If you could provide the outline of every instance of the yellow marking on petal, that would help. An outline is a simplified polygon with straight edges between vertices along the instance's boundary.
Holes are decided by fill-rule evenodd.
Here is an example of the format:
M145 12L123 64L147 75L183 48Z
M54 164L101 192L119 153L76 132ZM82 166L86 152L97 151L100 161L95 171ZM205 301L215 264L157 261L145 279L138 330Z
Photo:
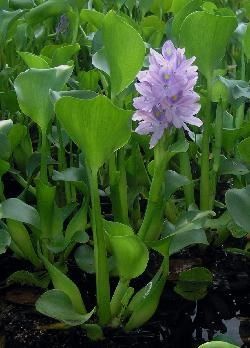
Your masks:
M169 80L170 76L169 74L164 74L164 76L165 80Z
M158 111L155 113L156 117L158 117L162 114Z
M173 95L175 96L172 96L172 100L175 101L177 100L177 95Z

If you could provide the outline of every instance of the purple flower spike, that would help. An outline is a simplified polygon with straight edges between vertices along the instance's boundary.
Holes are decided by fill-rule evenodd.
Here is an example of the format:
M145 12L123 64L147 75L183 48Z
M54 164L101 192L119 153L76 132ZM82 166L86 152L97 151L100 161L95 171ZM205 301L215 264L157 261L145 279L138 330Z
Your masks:
M203 121L194 116L200 111L199 95L193 90L198 78L197 66L192 65L196 58L186 59L185 54L185 49L176 48L171 41L166 41L162 48L162 55L152 49L150 50L149 61L150 65L148 70L142 71L137 75L139 82L134 85L141 96L134 98L134 106L137 110L133 116L133 120L140 122L135 131L139 134L152 134L150 144L150 148L154 147L159 140L163 135L165 129L172 127L188 129L187 124L194 125L200 127Z

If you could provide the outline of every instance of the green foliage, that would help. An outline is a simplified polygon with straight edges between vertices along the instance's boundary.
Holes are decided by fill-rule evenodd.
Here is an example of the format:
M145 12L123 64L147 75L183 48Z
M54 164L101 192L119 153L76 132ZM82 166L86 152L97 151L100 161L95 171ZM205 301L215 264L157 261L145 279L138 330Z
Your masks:
M227 208L235 223L245 231L249 233L250 219L248 212L250 208L250 199L249 201L250 193L250 186L240 189L232 189L227 191L226 196L226 202Z
M0 229L0 255L4 253L5 253L5 252L9 246L11 242L11 238L9 233L5 230L4 229Z
M82 100L74 98L66 97L61 98L56 104L55 110L58 118L70 136L83 152L87 162L91 169L95 172L103 165L105 161L109 159L113 152L122 147L128 140L130 136L130 124L131 112L118 108L107 98L103 96L99 96L90 100Z
M20 107L23 113L30 117L33 121L37 123L44 132L46 131L48 124L52 118L53 114L53 106L50 100L49 95L50 89L55 90L60 90L69 78L72 72L72 68L68 66L60 66L60 67L48 69L30 69L20 74L15 81L15 89Z
M177 293L183 297L188 300L196 301L201 299L205 297L207 293L207 287L212 284L213 277L212 273L208 269L201 267L195 267L191 269L180 273L177 283L174 289Z
M75 326L83 324L90 319L94 312L94 309L90 313L82 314L75 310L74 306L70 298L64 291L55 289L54 290L50 290L46 292L40 297L36 303L36 309L41 313L57 320L61 321L70 326Z
M225 15L219 12L215 14L213 14L203 11L198 11L192 13L186 17L181 27L179 37L181 46L185 47L188 56L196 56L196 61L199 68L206 78L210 78L212 71L216 68L223 57L230 38L236 26L236 18L233 13Z
M104 48L104 53L109 67L111 84L111 91L113 96L117 95L125 89L135 78L142 66L144 60L145 50L144 43L138 32L119 17L113 12L109 12L105 17L102 29Z

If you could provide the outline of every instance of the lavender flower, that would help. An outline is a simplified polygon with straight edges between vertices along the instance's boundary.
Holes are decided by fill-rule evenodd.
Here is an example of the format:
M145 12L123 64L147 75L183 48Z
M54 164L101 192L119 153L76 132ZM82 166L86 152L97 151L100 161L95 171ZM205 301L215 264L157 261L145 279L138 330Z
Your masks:
M164 130L172 126L189 130L186 124L201 126L203 122L198 118L193 116L200 111L199 95L193 90L198 78L197 66L192 65L196 57L187 60L184 54L186 49L175 48L171 41L166 41L162 49L162 55L152 49L150 50L149 63L149 69L144 71L140 71L136 78L140 81L134 85L141 96L134 98L134 106L137 110L133 116L133 120L140 122L135 131L139 134L152 134L150 144L150 148L154 147L159 140L164 135Z

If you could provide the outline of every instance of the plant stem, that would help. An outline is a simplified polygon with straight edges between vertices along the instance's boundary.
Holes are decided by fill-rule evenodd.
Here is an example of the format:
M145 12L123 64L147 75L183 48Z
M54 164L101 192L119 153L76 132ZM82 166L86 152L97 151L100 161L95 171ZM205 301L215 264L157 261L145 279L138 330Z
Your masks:
M47 169L47 136L46 131L42 130L41 145L41 162L40 175L41 181L45 184L49 183L48 182Z
M191 181L190 184L184 186L184 191L186 206L187 209L190 205L195 204L194 193L194 185L192 179L192 173L191 169L189 156L188 152L183 152L185 153L180 153L179 157L180 163L180 170L181 174L185 176ZM180 140L185 138L185 136L182 130L179 133Z
M242 125L244 120L244 117L245 103L243 103L239 105L236 111L236 117L235 122L236 128L241 128ZM241 72L240 76L241 80L245 80L245 58L243 49L242 48L241 55Z
M220 159L221 154L222 138L223 116L224 110L222 102L220 101L217 106L216 114L215 127L215 141L213 155L214 160L213 164L213 168L211 181L212 185L212 197L211 208L213 209L216 191L217 180L218 176L218 170L219 172L221 157Z
M164 208L164 201L163 196L164 192L163 188L165 181L165 173L167 164L169 159L167 149L166 151L165 137L163 137L154 148L154 173L149 194L149 197L145 214L142 225L137 235L144 240L154 240L160 234L160 230Z
M210 150L209 152L210 138L210 133L211 111L211 75L207 79L207 87L208 97L204 122L204 128L202 142L201 166L200 191L200 209L204 211L210 209L210 179L209 170L210 172L209 160Z
M113 154L109 162L110 189L111 191L112 211L114 216L114 220L125 224L129 224L128 213L128 209L127 186L127 182L125 166L125 152L124 148L117 151L117 165L115 159L115 154Z
M58 156L59 162L59 169L60 171L66 169L67 167L65 153L63 142L62 133L60 125L58 121L57 120L56 126L57 124L57 130L59 142ZM67 205L68 204L72 201L71 200L70 183L66 182L64 182L65 193Z
M96 274L97 301L97 312L99 319L100 325L104 325L108 323L111 317L110 304L110 296L109 275L105 242L101 211L100 201L98 189L97 172L88 171L88 177L90 188L92 207L91 213L93 233Z
M121 309L122 305L121 302L126 292L129 285L129 280L121 279L120 279L113 295L111 301L111 314L112 318L116 317L119 313Z

